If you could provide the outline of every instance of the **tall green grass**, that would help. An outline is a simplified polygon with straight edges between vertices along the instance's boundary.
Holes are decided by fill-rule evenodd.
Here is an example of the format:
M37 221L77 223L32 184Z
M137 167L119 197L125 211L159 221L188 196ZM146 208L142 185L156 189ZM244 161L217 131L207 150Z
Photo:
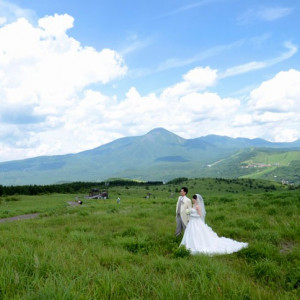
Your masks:
M212 179L193 179L181 184L190 187L189 197L196 192L201 193L205 200L207 211L207 223L220 235L249 243L249 247L231 255L208 256L202 255L191 256L184 248L178 248L181 238L175 238L175 207L180 186L166 185L155 187L115 187L110 189L110 200L86 200L83 195L67 195L15 196L17 201L2 197L0 202L0 217L36 212L41 212L37 219L0 223L0 299L164 299L299 299L300 259L299 190L289 190L278 185L274 191L265 190L269 184L256 181L220 181ZM73 200L76 196L83 200L83 205L71 207L66 203ZM121 204L116 203L117 197L121 197ZM150 192L150 200L144 197Z

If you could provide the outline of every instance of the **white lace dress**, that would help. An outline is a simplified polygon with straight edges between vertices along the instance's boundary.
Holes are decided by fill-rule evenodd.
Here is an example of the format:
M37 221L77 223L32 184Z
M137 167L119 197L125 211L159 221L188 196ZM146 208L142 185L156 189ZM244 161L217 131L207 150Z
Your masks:
M239 242L228 238L223 237L219 237L208 225L203 222L196 210L193 207L191 210L190 219L189 223L188 223L182 240L180 245L184 245L188 249L191 251L191 254L196 254L200 253L212 255L215 254L229 254L240 250L248 246L248 243Z

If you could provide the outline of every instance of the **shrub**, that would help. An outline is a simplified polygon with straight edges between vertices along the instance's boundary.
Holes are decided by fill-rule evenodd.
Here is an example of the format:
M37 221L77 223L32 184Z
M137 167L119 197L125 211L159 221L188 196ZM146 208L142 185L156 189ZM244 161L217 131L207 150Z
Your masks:
M78 214L78 216L88 216L90 213L87 211L80 211L76 214Z
M176 178L168 182L167 184L176 184L176 185L186 181L189 179L185 177L178 177L180 178Z
M173 250L178 248L178 244L180 243L181 239L181 237L176 237L172 234L165 234L161 235L155 235L152 240L153 244L154 246L155 244L155 250L157 254L161 254L166 255L174 252L173 251Z
M225 219L225 215L218 215L213 219L216 221L224 221Z
M298 266L293 266L293 267L288 269L286 274L285 275L285 283L288 288L292 290L293 289L299 289L300 287L300 279L299 281L300 275L300 271Z
M138 232L138 231L137 229L133 227L130 227L123 231L122 235L121 233L122 237L129 236L136 236Z
M276 215L277 213L277 209L273 207L272 207L270 208L269 208L267 212L269 216L270 215Z
M109 213L117 213L118 212L118 208L114 207L109 207L106 212Z
M280 241L280 234L276 231L264 230L260 230L262 231L259 231L253 236L260 241L270 243L274 245L278 245Z
M18 197L13 196L11 197L6 197L5 200L6 202L15 201L20 201L20 198Z
M266 206L266 203L262 200L258 201L255 201L253 204L254 207L258 208L262 208Z
M225 203L231 202L234 200L231 198L225 197L221 197L219 200L220 202Z
M132 253L136 253L140 252L143 253L148 254L151 248L151 243L145 240L132 240L134 241L129 241L125 243L124 244L124 248L128 251Z
M281 275L279 269L275 262L265 259L263 260L259 261L255 264L254 269L254 274L256 278L262 280L267 283L278 280L279 282Z
M174 249L173 252L173 256L176 258L182 258L187 257L191 255L190 250L186 249L187 248L183 245L182 245L179 247Z
M246 248L237 253L238 256L246 258L246 260L255 262L262 259L269 259L267 258L277 259L279 254L278 249L274 246L268 244L268 243L259 243L251 244Z

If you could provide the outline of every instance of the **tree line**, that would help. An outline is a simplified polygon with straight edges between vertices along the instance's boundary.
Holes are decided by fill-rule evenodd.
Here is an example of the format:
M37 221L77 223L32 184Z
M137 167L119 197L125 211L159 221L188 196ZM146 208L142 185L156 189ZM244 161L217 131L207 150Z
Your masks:
M110 186L139 186L160 185L164 183L161 181L155 181L139 182L131 180L123 180L118 180L109 181L101 182L76 182L59 184L45 185L33 185L11 186L6 186L0 185L0 196L21 195L35 195L51 193L83 193L90 189L96 188L100 190L106 189Z

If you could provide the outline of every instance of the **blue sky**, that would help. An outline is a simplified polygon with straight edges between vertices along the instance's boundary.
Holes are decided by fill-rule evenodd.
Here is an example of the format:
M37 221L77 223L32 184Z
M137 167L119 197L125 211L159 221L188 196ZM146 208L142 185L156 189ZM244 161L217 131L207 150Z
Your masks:
M300 64L299 51L300 5L297 0L267 1L210 0L194 1L91 1L72 1L68 0L52 1L0 1L0 161L13 160L42 155L73 153L93 148L121 137L142 135L156 127L163 127L185 138L194 138L210 134L254 138L259 137L272 141L293 141L300 138Z

